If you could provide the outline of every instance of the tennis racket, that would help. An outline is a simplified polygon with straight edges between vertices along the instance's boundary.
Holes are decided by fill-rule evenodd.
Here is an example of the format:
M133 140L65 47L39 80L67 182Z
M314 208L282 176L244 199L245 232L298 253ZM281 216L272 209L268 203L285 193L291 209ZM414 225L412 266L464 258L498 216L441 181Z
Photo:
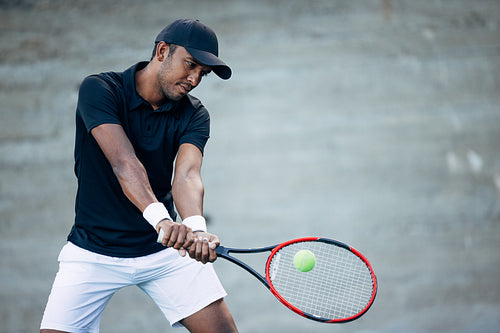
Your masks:
M377 290L377 280L371 265L368 261L360 252L345 244L331 239L315 237L306 237L292 240L276 245L266 247L249 249L239 249L220 246L216 249L217 255L241 267L253 275L269 289L280 302L299 315L312 320L327 323L340 323L354 320L362 316L373 304ZM230 255L230 253L250 254L266 252L271 252L267 260L265 268L265 278L251 267L238 259ZM294 257L300 250L309 250L314 254L315 260L314 267L306 272L298 270L294 264Z

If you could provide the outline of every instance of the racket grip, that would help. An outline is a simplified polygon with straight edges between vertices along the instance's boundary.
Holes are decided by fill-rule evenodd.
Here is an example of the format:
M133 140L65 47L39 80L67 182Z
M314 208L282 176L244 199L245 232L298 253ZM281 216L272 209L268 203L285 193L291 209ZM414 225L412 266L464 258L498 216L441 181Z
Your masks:
M229 253L228 252L227 249L221 246L220 246L216 248L216 252L218 255L222 253L225 254ZM157 243L162 243L163 238L164 234L163 229L160 229L159 233L158 231ZM208 244L212 244L211 242Z
M162 243L162 241L164 234L163 229L160 229L159 234L158 232L157 243Z

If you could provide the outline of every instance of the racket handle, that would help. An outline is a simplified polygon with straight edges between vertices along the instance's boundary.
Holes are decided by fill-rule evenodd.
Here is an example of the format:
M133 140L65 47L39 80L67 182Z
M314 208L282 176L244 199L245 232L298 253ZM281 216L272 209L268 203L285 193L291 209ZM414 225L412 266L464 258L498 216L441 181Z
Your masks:
M158 232L157 243L162 243L162 241L164 234L163 229L160 229L159 234Z
M222 253L227 254L228 252L229 251L225 248L221 246L220 246L216 248L216 252L218 255ZM157 239L157 243L162 243L163 238L164 234L164 233L163 229L160 229ZM212 244L211 242L210 244Z

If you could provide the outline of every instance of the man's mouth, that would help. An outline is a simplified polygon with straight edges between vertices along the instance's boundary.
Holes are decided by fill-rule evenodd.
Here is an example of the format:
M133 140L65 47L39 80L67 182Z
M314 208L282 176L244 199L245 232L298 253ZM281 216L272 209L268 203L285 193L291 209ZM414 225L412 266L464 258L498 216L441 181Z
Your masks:
M181 87L185 94L189 93L192 89L191 85L187 84L180 84L180 88Z

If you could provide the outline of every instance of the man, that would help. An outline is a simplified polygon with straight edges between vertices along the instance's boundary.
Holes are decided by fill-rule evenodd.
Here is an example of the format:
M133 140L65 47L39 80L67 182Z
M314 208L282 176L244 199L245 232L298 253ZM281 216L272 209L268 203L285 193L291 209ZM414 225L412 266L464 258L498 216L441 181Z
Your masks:
M184 326L191 332L238 332L223 298L226 294L210 264L216 259L215 249L219 244L218 236L207 233L203 210L203 186L200 174L204 147L209 137L209 114L200 101L189 94L211 70L223 79L229 79L232 70L218 58L218 43L214 31L198 21L183 19L171 23L157 36L151 61L139 63L121 73L103 73L86 78L80 88L76 115L75 168L78 184L75 208L76 214L75 223L58 258L60 264L41 324L41 332L98 332L101 315L107 303L116 291L126 286L136 285L151 297L174 327ZM183 223L175 222L174 203ZM158 232L162 229L164 237L157 242Z

